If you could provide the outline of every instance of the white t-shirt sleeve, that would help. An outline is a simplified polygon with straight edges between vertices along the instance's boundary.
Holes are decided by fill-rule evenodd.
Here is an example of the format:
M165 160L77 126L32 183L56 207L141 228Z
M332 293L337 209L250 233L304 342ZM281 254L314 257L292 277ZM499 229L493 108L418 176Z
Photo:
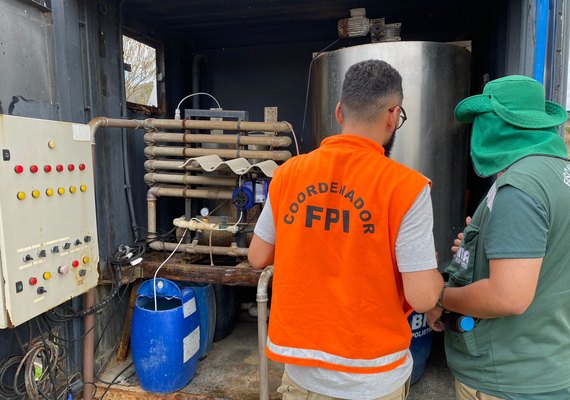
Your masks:
M430 193L430 186L426 185L417 198L402 220L396 241L396 258L400 272L413 272L437 268L437 264L435 252L433 232L433 216L432 203Z
M271 244L275 244L275 226L269 195L266 200L265 205L259 217L253 232L260 238L266 242Z

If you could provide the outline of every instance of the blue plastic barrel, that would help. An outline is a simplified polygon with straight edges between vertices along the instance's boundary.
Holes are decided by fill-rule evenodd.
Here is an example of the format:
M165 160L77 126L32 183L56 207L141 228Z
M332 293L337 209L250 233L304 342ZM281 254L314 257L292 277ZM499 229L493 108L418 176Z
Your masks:
M156 311L152 278L144 282L139 288L133 316L131 332L131 343L133 362L140 386L147 391L161 393L168 393L176 391L186 386L194 376L197 366L200 341L200 327L195 297L191 288L181 289L173 282L159 277L156 281Z
M412 332L412 337L410 349L413 360L413 367L411 379L412 384L416 383L422 376L426 367L426 363L431 351L432 339L432 332L427 323L427 316L424 314L418 314L414 310L408 319Z
M209 284L191 283L186 284L193 290L195 297L200 320L200 342L199 359L203 359L211 351L213 343L216 321L216 300L213 285Z

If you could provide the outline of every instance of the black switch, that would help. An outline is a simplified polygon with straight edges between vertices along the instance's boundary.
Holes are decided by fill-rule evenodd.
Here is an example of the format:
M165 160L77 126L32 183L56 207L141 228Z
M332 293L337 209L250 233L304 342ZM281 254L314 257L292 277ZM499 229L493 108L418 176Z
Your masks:
M48 292L46 291L48 290L44 290L46 289L42 286L39 286L41 287L38 287L37 292L40 296L41 295Z
M71 243L70 242L66 242L63 246L64 249L67 250L71 247Z
M26 262L32 261L33 259L33 258L30 254L26 254L23 259Z
M85 236L84 238L84 242L87 243L91 241L92 239L92 237L90 236Z
M38 257L42 257L40 258L46 257L46 250L40 250L38 253Z
M79 272L79 276L83 277L85 276L87 271L85 269L81 269Z
M10 151L7 149L3 149L2 152L3 160L5 161L9 161L11 157L10 155Z
M53 246L51 250L52 253L59 253L59 246Z
M17 283L16 281L16 293L19 293L23 291L23 285L22 281L18 281Z
M82 243L78 238L75 242L75 245L78 246L82 244Z

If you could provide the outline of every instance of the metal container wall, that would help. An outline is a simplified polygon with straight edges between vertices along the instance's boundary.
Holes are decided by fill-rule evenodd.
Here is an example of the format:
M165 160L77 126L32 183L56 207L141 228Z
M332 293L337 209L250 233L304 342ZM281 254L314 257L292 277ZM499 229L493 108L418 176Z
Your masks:
M450 247L455 236L464 225L466 177L468 165L467 150L468 136L467 125L458 123L454 118L453 111L458 102L468 96L470 77L470 52L455 45L427 42L392 42L355 46L321 54L314 62L311 78L311 99L313 143L317 145L326 137L341 132L335 118L335 107L340 98L342 84L346 71L352 64L369 59L385 60L399 71L403 79L404 100L402 105L406 111L408 119L402 128L398 130L391 158L422 173L433 181L432 196L434 211L434 231L436 247L439 254L440 269L446 266L451 259Z

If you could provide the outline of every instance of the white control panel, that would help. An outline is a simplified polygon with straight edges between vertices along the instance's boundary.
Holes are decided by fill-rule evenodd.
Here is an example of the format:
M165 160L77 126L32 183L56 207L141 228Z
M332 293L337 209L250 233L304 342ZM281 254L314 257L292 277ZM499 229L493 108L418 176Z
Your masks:
M0 115L0 258L1 270L0 299L0 328L16 326L80 294L97 285L98 277L97 264L99 259L97 237L92 153L89 129L87 125Z

